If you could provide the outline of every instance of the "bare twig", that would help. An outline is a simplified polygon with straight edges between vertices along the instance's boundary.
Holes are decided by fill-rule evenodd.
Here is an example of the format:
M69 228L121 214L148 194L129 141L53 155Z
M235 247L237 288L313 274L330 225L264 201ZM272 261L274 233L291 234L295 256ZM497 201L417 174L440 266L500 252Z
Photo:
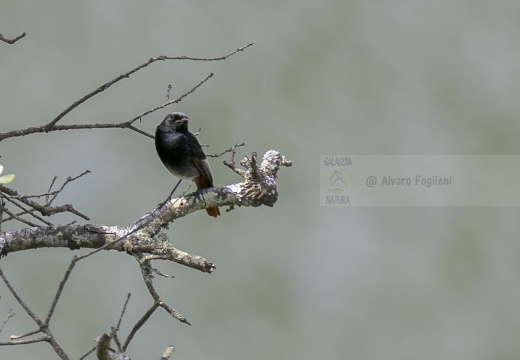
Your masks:
M25 33L24 31L22 34L12 39L5 38L1 33L0 36L0 41L1 41L5 42L9 44L13 44L27 35L26 31Z
M155 268L152 268L151 271L157 275L165 278L175 278L175 276L166 274L159 270Z
M47 194L50 193L54 185L56 180L57 180L58 176L55 175L51 181L51 183L47 192ZM48 195L46 198L46 203L48 203Z
M92 172L89 170L85 170L84 172L74 177L69 176L59 189L53 192L52 197L48 200L46 202L46 206L50 206L52 203L65 187L68 184L73 181L74 181L87 174L89 174ZM49 193L54 183L54 179L49 189ZM56 178L57 177L53 178L56 179Z
M126 350L129 345L129 344L137 332L146 322L160 305L155 302L152 305L134 325L127 338L122 346L123 351L127 351Z
M15 219L27 225L32 227L37 226L36 224L31 222L28 220L21 217L21 216L30 213L32 216L33 212L34 211L28 210L24 210L22 213L16 214L13 213L4 206L3 208L2 208L5 213L9 215L9 217L1 221L3 222L5 221L6 222ZM22 208L23 209L20 205L15 203L15 205Z
M75 108L82 103L99 93L104 91L116 83L123 79L128 78L134 73L144 68L157 61L174 60L182 60L205 61L213 61L224 60L236 53L243 50L248 47L254 45L251 43L236 50L227 55L219 57L209 58L200 58L183 56L177 57L159 56L155 58L151 58L146 62L142 64L106 83L90 93L86 95L71 105L63 111L57 117L47 124L48 128L54 126L58 121Z
M128 292L127 297L125 302L116 327L111 327L111 335L104 334L96 339L96 346L90 350L84 355L79 359L81 360L86 358L90 354L97 350L98 352L98 359L99 357L99 351L103 352L103 356L107 356L111 359L114 352L110 347L110 341L112 338L118 347L118 351L121 353L123 352L122 347L118 338L117 333L119 331L122 319L125 313L131 294Z
M76 176L72 177L68 176L59 189L52 191L52 189L58 177L56 176L53 177L49 186L49 188L46 193L35 195L22 195L20 194L16 196L11 196L11 198L16 199L35 199L39 198L44 197L46 198L45 202L45 206L49 206L56 198L59 193L62 192L66 185L73 181L78 179L83 176L91 173L91 170L85 170L80 174ZM51 199L49 202L49 197Z
M11 335L10 338L11 340L15 340L24 338L25 337L34 335L40 332L39 328L38 330L29 331L29 332L18 335Z
M130 298L131 294L129 293L126 300L121 314L118 323L116 327L111 326L111 330L110 335L105 333L96 339L96 346L92 349L86 354L79 359L83 359L91 353L97 350L97 355L98 359L104 360L129 359L129 357L124 354L122 347L117 334L123 317L126 310L126 307ZM113 340L117 347L117 352L110 348L110 341Z
M27 344L25 343L44 341L49 342L57 354L63 359L68 359L68 357L52 335L49 328L49 324L57 304L61 297L62 292L69 277L77 262L101 250L101 249L113 245L110 242L103 247L79 257L74 256L69 265L54 297L45 320L41 321L32 311L21 298L13 288L8 280L0 268L0 276L14 297L38 326L39 330L27 333L18 337L19 338L42 332L44 336L38 339L32 339L20 341L13 341L5 343L0 343L0 345L8 345ZM125 239L130 235L139 230L139 228L136 228L114 241L114 244Z
M3 199L3 195L0 194L0 233L2 233L2 231L3 215L4 211L5 203Z
M210 154L205 156L209 157L216 158L221 156L227 153L231 153L233 157L236 152L236 149L245 145L245 144L243 141L242 143L238 143L231 147L231 148L224 151L218 154Z
M79 358L79 360L83 360L87 358L90 354L96 351L96 347L94 347L91 349L85 354Z
M111 327L111 336L115 343L117 347L118 351L118 353L122 353L123 351L121 345L121 344L117 335L118 329L114 328L116 327Z
M42 337L25 340L17 341L11 341L5 344L13 345L17 345L38 342L45 341L49 343L53 348L57 355L62 359L69 359L68 355L64 352L60 345L57 342L51 332L47 324L41 321L33 312L29 307L18 294L8 280L0 268L0 276L8 288L11 293L22 307L35 323L40 327L38 332L42 332L44 334Z
M117 324L116 329L119 330L121 325L122 319L126 311L127 306L131 296L131 293L129 293L128 292L127 297L125 302Z
M160 56L153 58L129 71L102 85L95 90L87 94L69 106L51 121L45 125L32 127L20 130L16 130L4 133L0 133L0 141L8 138L28 135L30 134L55 131L79 129L114 128L130 129L139 133L153 138L153 136L133 126L133 122L153 112L172 104L180 102L183 98L194 91L205 82L214 75L212 73L197 85L176 99L168 101L137 116L130 120L119 123L87 124L69 125L56 125L60 120L74 109L94 96L106 90L116 83L124 79L128 78L134 73L144 68L157 61L174 60L211 61L217 61L224 60L237 53L253 45L251 43L223 56L211 58L201 58L182 56L178 57Z
M0 328L0 333L2 332L6 324L9 320L11 318L16 314L13 311L13 309L10 309L7 314L6 317L3 322L1 327Z
M230 158L228 161L224 160L223 163L225 165L242 177L245 177L245 171L236 167L235 160L235 158L237 146L235 146L230 149Z
M133 123L138 120L149 114L166 107L175 103L179 103L185 97L192 93L203 84L209 80L209 79L215 75L211 72L207 77L189 90L180 96L175 99L167 101L161 105L157 106L142 113L136 116L129 120L120 124L124 124L121 128L128 128L135 131L140 133L153 139L154 136L143 131L133 126Z
M6 342L0 342L0 346L13 345L23 345L35 343L44 342L48 341L48 336L45 335L40 337L24 340L14 340Z
M84 214L76 210L71 204L67 204L53 207L49 206L42 205L26 197L22 194L15 190L5 186L0 185L0 193L3 193L4 198L15 205L24 210L24 213L30 214L47 225L51 224L41 218L32 213L30 210L26 209L20 204L17 202L19 201L37 211L44 216L50 216L58 213L65 212L69 212L74 214L86 220L90 220L90 218Z
M20 216L27 214L31 215L31 216L40 221L44 224L48 226L51 226L52 224L41 217L35 214L34 215L35 206L33 206L24 201L24 203L34 208L32 209L28 209L20 204L19 202L11 198L7 197L5 197L8 201L23 211L15 216L14 214L10 214L11 216L16 218L17 220L21 221ZM38 203L33 203L40 207L41 207Z
M167 88L166 99L166 101L168 101L170 97L170 93L172 88L172 86L170 83Z
M154 301L150 307L136 323L135 323L122 346L122 351L125 352L135 335L139 330L149 319L154 312L160 307L166 310L171 316L180 321L189 325L192 325L187 321L188 320L170 306L165 303L158 294L153 285L151 272L153 272L148 260L141 260L140 262L143 279Z
M43 324L43 323L33 312L21 298L12 286L5 275L4 274L1 268L0 269L0 276L6 285L17 301L31 318L40 326L44 325Z
M48 326L60 297L66 283L74 267L78 260L78 257L74 256L69 265L69 266L66 271L63 278L60 283L57 291L54 297L46 317L45 320L45 324Z
M30 134L47 132L69 130L94 129L113 129L117 128L124 129L129 129L151 138L154 138L154 136L132 125L134 122L149 114L165 107L181 101L185 97L193 92L212 77L214 73L210 73L207 77L189 90L175 99L166 102L160 105L148 110L143 113L136 116L129 120L118 123L84 124L58 125L49 125L49 124L18 130L16 130L4 133L0 133L0 141L8 138L28 135Z

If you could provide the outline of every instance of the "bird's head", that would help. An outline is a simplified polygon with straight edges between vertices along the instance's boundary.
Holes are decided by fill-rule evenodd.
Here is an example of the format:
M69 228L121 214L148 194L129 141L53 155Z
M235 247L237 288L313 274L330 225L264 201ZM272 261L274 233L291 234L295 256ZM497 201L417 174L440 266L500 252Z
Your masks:
M163 124L165 124L167 128L177 131L187 131L188 129L188 117L186 114L179 112L173 112L169 114L168 114L164 120L163 119Z

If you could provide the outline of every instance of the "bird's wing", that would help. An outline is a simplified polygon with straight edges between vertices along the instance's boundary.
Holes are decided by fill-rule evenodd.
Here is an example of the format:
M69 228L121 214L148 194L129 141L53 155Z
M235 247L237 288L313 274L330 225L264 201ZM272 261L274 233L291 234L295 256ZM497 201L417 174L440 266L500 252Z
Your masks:
M190 159L200 172L206 179L208 186L211 187L213 186L213 181L211 172L209 164L203 151L197 139L192 135L189 140L189 155L188 155Z

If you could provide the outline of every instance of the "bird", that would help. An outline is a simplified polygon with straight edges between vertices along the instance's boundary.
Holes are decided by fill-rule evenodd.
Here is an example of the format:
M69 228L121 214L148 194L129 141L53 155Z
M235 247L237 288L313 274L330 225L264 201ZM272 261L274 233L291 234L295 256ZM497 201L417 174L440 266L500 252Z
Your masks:
M183 179L190 179L194 181L197 187L198 191L204 189L213 187L213 179L209 163L206 158L201 146L197 139L188 129L188 116L181 112L172 112L167 115L157 128L155 134L155 145L158 156L170 173L179 178L179 181L170 195L170 199L177 187ZM205 209L209 215L216 218L220 215L219 207L209 207Z

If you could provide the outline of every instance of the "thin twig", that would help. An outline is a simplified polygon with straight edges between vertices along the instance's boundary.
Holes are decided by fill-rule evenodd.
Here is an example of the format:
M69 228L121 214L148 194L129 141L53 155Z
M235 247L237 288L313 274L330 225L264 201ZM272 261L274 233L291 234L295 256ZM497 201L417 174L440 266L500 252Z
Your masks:
M39 329L36 330L30 331L29 332L18 335L11 335L10 338L11 340L15 340L23 338L29 336L31 336L40 332L42 331Z
M13 44L19 40L27 35L26 31L25 33L24 31L22 34L12 39L5 38L1 33L0 36L0 41L1 41L5 42L9 44Z
M2 233L2 229L1 231L3 220L3 215L5 204L4 199L3 201L3 196L4 195L0 194L0 227L0 234Z
M118 242L123 240L133 233L139 230L142 227L138 227L111 243L108 243L104 246L91 252L81 256L74 256L71 261L60 283L57 291L54 297L45 320L42 322L25 303L13 288L8 280L0 268L0 276L10 291L18 302L28 314L37 324L40 330L25 334L24 337L34 333L43 332L45 336L37 341L46 341L50 343L58 356L63 359L68 359L67 355L56 341L49 329L49 324L59 300L60 300L62 292L77 262L96 253L101 250ZM33 339L14 342L0 343L0 345L5 345L22 344L36 342L38 342ZM145 222L142 226L146 226Z
M13 311L13 309L10 309L7 314L6 317L3 322L1 327L0 328L0 333L2 332L6 324L9 320L11 318L16 314Z
M210 75L196 86L175 100L170 100L163 104L147 111L128 121L114 124L109 123L99 124L58 125L57 124L62 118L74 109L94 96L106 90L113 85L118 82L129 77L134 73L157 61L174 60L211 61L217 61L224 60L237 53L253 45L252 43L243 46L224 56L211 58L201 58L182 56L178 57L160 56L153 58L129 71L102 85L95 90L87 94L69 106L51 121L45 125L32 127L20 130L16 130L4 133L0 133L0 141L8 138L22 136L35 133L79 129L116 128L127 128L147 136L154 137L133 126L132 123L144 116L174 103L180 102L184 97L191 93L197 88L214 75Z
M170 97L170 93L172 88L172 86L170 83L167 88L166 99L166 101L168 101Z
M83 360L87 358L90 354L96 351L96 347L94 347L85 354L81 357L80 356L79 360Z
M33 214L31 210L27 210L19 214L15 214L11 212L11 211L4 207L3 210L4 212L10 216L10 217L3 220L3 222L5 222L15 219L27 225L32 227L37 226L36 224L29 221L19 216L29 213Z
M59 299L66 283L74 267L77 262L78 257L74 256L62 279L60 283L57 291L54 297L50 307L44 323L48 326L53 314Z
M155 268L152 268L152 272L159 276L167 278L175 278L175 276L166 274L159 270Z
M248 45L241 47L227 55L221 57L207 58L200 58L183 56L177 57L159 56L155 58L150 58L149 60L142 64L125 73L120 75L114 79L104 84L98 88L75 102L60 113L57 117L47 124L47 127L50 128L55 125L58 121L71 111L82 103L99 93L106 90L114 84L124 79L129 78L132 74L149 65L157 61L172 60L182 60L205 61L215 61L224 60L236 53L245 49L253 45L252 43L248 44Z
M12 286L0 268L0 276L8 288L11 293L22 307L33 320L39 327L39 331L35 331L30 333L24 334L23 338L24 337L30 334L35 334L39 332L43 332L43 336L41 338L33 339L21 340L17 341L13 340L9 342L4 343L0 343L0 345L18 345L38 342L45 341L49 343L59 357L64 360L68 360L70 358L68 356L57 342L51 332L48 326L39 319L28 306L18 294Z
M51 181L51 183L47 192L48 193L50 193L54 185L56 180L57 180L58 176L55 175ZM49 196L46 196L45 199L45 203L48 203Z
M207 77L200 82L189 90L180 96L175 99L166 102L153 108L146 111L136 116L129 120L120 124L123 124L122 128L127 128L135 131L149 137L153 139L154 136L143 131L133 126L134 122L156 111L166 107L173 104L178 103L187 96L192 93L198 88L215 75L211 72Z
M0 276L8 288L11 293L26 312L33 320L35 322L41 327L43 323L33 312L21 298L16 291L12 286L4 274L1 268L0 269Z
M13 345L22 345L35 343L42 342L48 342L49 340L48 336L46 335L44 335L38 338L34 338L25 340L17 340L5 342L0 342L0 346Z
M205 156L210 157L215 157L213 158L219 157L227 153L232 153L232 154L236 153L236 149L245 145L245 144L243 141L242 143L238 143L231 147L231 148L224 151L218 154L210 154Z
M17 219L17 220L25 222L19 217L22 215L28 214L35 218L43 223L48 226L52 226L53 224L45 220L41 217L35 214L34 213L31 209L26 208L16 201L8 197L5 197L8 201L23 211L22 213L18 214L18 218L15 214L10 214L10 217L11 216ZM29 205L26 201L22 200L20 201L22 202L29 206L33 207L33 209L37 207L35 206L31 206L35 204L40 207L42 206L36 203Z
M229 160L224 160L223 163L225 165L242 177L246 176L245 175L245 171L241 169L236 167L235 158L237 146L235 146L230 149L230 156Z
M125 302L117 324L116 329L119 330L121 325L122 319L126 311L127 306L131 296L131 293L129 293L128 292L127 297Z
M49 124L4 133L0 133L0 141L7 138L13 137L24 136L35 133L71 130L94 129L113 129L117 128L124 129L129 129L151 138L153 139L154 136L132 125L134 122L151 113L173 104L180 102L185 97L190 94L207 81L214 75L211 72L206 78L189 90L177 98L169 101L146 111L143 113L136 116L129 120L119 123L85 124L55 125L49 126Z
M50 206L52 203L63 189L64 189L67 184L78 179L83 176L87 174L89 174L92 172L89 170L85 170L85 171L78 175L74 177L69 177L68 176L66 180L58 190L54 192L53 196L46 202L46 206ZM52 183L51 186L52 188Z
M16 199L28 206L38 211L44 216L49 216L53 215L57 213L66 212L70 212L86 220L90 220L90 218L84 214L76 210L72 205L68 204L53 207L49 206L45 206L38 203L32 200L26 198L21 194L17 191L6 186L0 185L0 192L4 194L10 196L5 196L5 198L28 213L30 213L29 211L16 202L12 201L12 199ZM46 221L35 215L31 213L34 217L50 226Z
M181 322L186 324L191 325L184 316L183 316L170 306L165 303L160 297L153 285L151 273L152 272L151 267L149 261L141 260L141 266L142 276L146 286L155 303L159 306L165 309L173 317Z
M123 351L127 351L126 350L129 345L129 344L137 332L146 322L159 306L155 301L152 305L138 321L134 325L132 329L128 335L123 345L122 346Z
M115 327L111 327L111 336L114 341L114 342L116 345L119 353L122 353L123 351L121 345L121 344L117 335L118 328L117 330Z

